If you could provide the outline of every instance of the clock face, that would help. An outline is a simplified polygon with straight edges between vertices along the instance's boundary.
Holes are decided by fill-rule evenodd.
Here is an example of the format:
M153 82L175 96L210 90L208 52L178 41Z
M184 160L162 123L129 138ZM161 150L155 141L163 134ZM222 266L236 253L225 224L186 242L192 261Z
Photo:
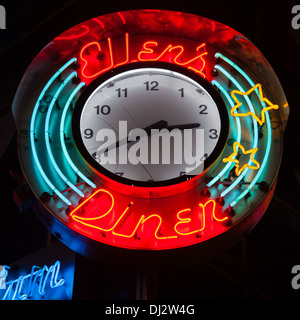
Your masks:
M227 137L228 126L225 107L222 101L211 86L199 76L187 73L186 69L176 68L167 64L161 64L154 67L133 67L119 68L108 76L99 78L86 89L76 106L73 119L73 133L81 152L90 165L103 174L121 182L132 185L149 186L167 185L181 182L199 175L214 161L224 146L225 137Z

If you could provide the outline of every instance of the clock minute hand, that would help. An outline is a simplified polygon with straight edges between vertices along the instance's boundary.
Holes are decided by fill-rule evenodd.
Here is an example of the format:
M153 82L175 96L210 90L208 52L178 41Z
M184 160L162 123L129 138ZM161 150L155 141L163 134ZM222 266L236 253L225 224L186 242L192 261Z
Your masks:
M142 129L146 131L147 135L150 135L151 133L151 129L159 129L159 130L167 127L168 123L168 122L164 120L159 120L161 121L158 121Z
M202 125L199 123L191 123L187 124L175 125L167 126L166 129L170 130L175 129L179 129L181 130L186 129L190 129L199 127Z
M161 120L151 125L144 128L143 130L145 130L149 136L151 133L151 129L169 129L167 130L178 129L182 130L185 129L190 129L199 127L202 125L199 123L190 123L186 124L172 125L168 126L168 122L164 120Z

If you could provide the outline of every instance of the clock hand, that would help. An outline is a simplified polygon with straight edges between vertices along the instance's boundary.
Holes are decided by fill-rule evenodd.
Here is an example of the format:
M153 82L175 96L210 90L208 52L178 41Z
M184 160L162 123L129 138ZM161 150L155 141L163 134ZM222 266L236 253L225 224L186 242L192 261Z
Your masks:
M151 129L160 129L158 130L165 129L171 130L174 129L181 129L179 130L188 129L196 128L202 125L199 123L192 123L176 125L172 125L168 126L168 122L164 120L161 120L151 125L144 128L143 130L145 130L149 136L151 133Z
M159 130L167 127L168 122L164 120L159 120L161 121L158 121L142 129L146 131L147 135L150 135L151 133L151 129L159 129Z
M166 129L170 130L175 129L179 129L181 130L186 129L190 129L199 127L202 125L199 123L188 123L190 124L185 124L177 125L167 126Z

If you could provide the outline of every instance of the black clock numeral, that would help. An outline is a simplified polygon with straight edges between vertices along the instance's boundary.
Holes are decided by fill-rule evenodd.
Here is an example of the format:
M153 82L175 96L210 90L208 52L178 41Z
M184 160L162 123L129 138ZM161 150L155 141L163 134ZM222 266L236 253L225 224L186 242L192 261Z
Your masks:
M180 91L180 95L183 99L184 95L184 88L178 89L179 93Z
M127 94L128 92L127 88L122 89L120 88L116 89L115 92L116 90L118 94L118 98L122 98L123 97L127 98Z
M96 110L98 116L100 113L104 115L108 115L109 114L111 110L110 106L106 105L104 105L100 107L100 105L96 105L98 106L94 107Z
M91 139L93 136L93 130L91 129L85 129L84 132L84 138L89 139Z
M205 111L207 110L207 106L205 105L200 105L199 108L200 109L199 114L209 114Z
M209 138L213 139L217 139L219 137L218 132L216 129L211 129L208 131L212 134L208 136L210 137Z
M152 81L150 82L148 81L144 83L146 86L146 90L149 91L149 90L152 91L159 91L159 87L158 89L159 83L156 81Z

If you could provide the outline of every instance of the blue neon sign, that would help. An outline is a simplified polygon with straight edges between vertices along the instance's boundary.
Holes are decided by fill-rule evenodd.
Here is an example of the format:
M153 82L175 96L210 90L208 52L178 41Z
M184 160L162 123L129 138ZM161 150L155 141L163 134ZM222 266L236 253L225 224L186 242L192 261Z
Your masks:
M10 280L6 282L5 289L0 290L0 296L2 300L25 300L30 299L35 300L39 300L43 299L48 300L64 299L69 298L65 295L66 290L57 290L61 287L68 286L67 279L62 277L61 270L61 266L60 261L56 261L53 265L49 266L45 265L42 267L32 266L30 273L25 275L20 275L16 280ZM64 274L69 274L65 270Z

